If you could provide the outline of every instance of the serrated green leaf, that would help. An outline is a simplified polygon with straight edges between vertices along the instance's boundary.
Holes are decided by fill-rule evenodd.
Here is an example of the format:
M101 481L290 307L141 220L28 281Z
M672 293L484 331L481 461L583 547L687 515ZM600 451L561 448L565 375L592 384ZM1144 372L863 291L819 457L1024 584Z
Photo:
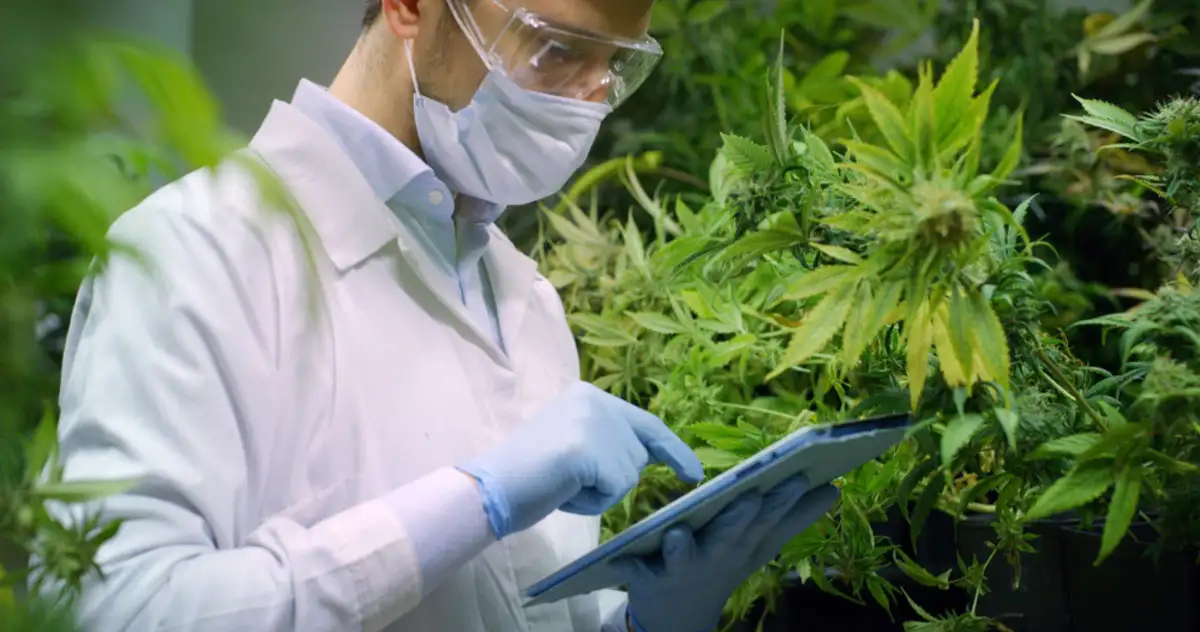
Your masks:
M976 18L972 24L972 30L965 45L947 67L936 87L933 94L936 134L940 146L948 138L962 119L969 115L972 99L978 78L978 50L979 22Z
M910 533L911 543L915 551L918 539L929 516L946 485L946 478L940 471L929 480L914 506L912 515L910 519Z
M783 295L783 300L801 300L826 293L845 284L851 283L861 277L860 267L854 266L829 265L810 271L806 271L789 281Z
M1110 428L1115 429L1121 428L1128 425L1128 421L1124 415L1115 407L1106 401L1100 400L1096 404L1104 414L1105 419L1108 423Z
M941 436L941 456L943 464L949 467L960 450L967 445L983 426L984 418L978 414L957 415L947 426Z
M785 371L806 361L813 355L822 350L831 339L840 331L848 316L854 294L854 285L843 285L837 290L829 294L803 318L801 326L793 333L791 340L778 367L774 369L768 379L772 378Z
M990 303L979 290L972 290L968 298L970 305L969 314L973 323L972 336L977 347L978 355L991 379L1007 390L1009 386L1010 361L1010 352L1003 326Z
M872 285L866 281L860 283L860 293L857 299L855 308L860 317L848 319L843 339L842 358L843 365L848 369L855 366L866 348L885 325L887 317L898 305L904 286L897 282L885 282L877 291L873 291Z
M841 141L850 153L856 163L865 166L882 176L894 182L903 177L910 177L912 172L911 167L892 152L885 148L863 142L846 139Z
M840 246L812 242L810 245L827 256L837 261L848 264L855 265L862 263L862 257L850 250Z
M670 335L683 333L687 330L683 325L672 319L662 314L649 312L634 312L629 314L630 318L641 327L658 333Z
M695 453L705 468L720 469L726 469L736 465L742 461L742 457L730 452L711 447L702 446L694 449Z
M624 244L624 252L630 263L649 280L649 271L647 255L641 231L631 215L626 223L622 228L622 240Z
M949 589L949 578L951 570L936 576L913 560L900 549L895 549L893 552L895 564L909 577L920 584L945 590Z
M1004 431L1010 447L1014 452L1017 448L1017 433L1019 426L1020 419L1018 413L1014 410L1003 408L995 408L994 412L999 423Z
M602 341L609 341L610 344L602 344L597 346L617 346L611 343L633 344L637 342L637 338L618 324L594 314L576 313L568 315L569 324L582 328L589 336Z
M806 149L807 163L810 169L819 176L823 178L832 177L837 172L835 159L826 142L806 127L802 127L801 131Z
M999 83L998 79L992 81L985 90L973 99L966 115L962 117L952 131L939 142L939 151L942 159L947 160L957 152L980 138L982 128L988 116L991 100ZM964 162L965 178L972 178L977 174L979 157L978 152L978 146L970 148L976 155L968 155Z
M1019 164L1022 152L1023 126L1023 115L1018 115L1014 136L1001 160L991 175L992 180L997 186L1005 181L1013 172Z
M1127 463L1117 477L1114 490L1107 514L1101 540L1101 549L1094 564L1099 565L1116 549L1126 534L1137 510L1142 482L1140 464Z
M913 140L914 154L912 163L918 170L929 173L935 170L938 156L936 149L938 138L937 126L938 119L934 103L934 87L932 62L924 62L918 66L918 85L910 100L907 114L909 129Z
M1104 101L1092 99L1086 99L1076 95L1074 98L1082 105L1088 117L1068 115L1067 118L1105 129L1134 140L1139 140L1136 131L1138 120L1136 116L1120 107Z
M721 135L724 143L721 152L727 159L731 165L743 174L750 174L771 168L773 162L773 158L768 148L743 137L731 134L723 133Z
M913 142L906 124L905 118L897 107L884 94L857 78L848 78L860 89L864 101L876 125L894 151L902 160L912 161L914 155Z
M720 449L735 452L745 447L753 439L752 434L741 428L721 423L713 422L698 422L686 426L686 431L711 446Z
M784 84L785 52L785 33L781 33L779 48L776 59L768 79L768 89L767 126L766 135L769 147L777 162L781 165L787 164L791 158L792 150L792 144L788 129L786 114L786 96Z
M847 51L835 51L823 57L810 68L796 87L796 92L804 95L815 89L815 87L826 82L840 78L851 57Z
M1079 463L1066 475L1058 480L1043 492L1026 515L1026 520L1037 520L1077 508L1093 501L1107 491L1114 481L1114 461L1108 458L1100 458Z

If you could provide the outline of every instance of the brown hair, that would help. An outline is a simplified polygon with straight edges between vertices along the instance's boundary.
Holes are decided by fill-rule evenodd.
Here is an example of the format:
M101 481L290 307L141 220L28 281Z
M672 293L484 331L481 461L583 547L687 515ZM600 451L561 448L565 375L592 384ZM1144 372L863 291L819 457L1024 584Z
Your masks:
M364 29L371 27L379 18L382 12L382 4L381 0L366 0L366 4L362 24Z

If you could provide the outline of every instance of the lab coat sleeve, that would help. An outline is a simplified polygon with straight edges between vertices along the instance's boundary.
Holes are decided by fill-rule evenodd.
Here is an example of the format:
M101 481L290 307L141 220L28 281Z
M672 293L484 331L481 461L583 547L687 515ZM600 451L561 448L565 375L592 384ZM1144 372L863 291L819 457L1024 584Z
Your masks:
M457 522L462 516L451 509L478 493L470 486L446 487L456 472L442 469L387 496L306 525L284 516L256 516L256 459L263 458L277 402L288 395L275 389L277 319L271 262L261 235L251 229L233 230L227 221L182 212L183 203L158 200L163 192L119 219L110 235L138 250L139 258L116 256L82 288L72 320L64 362L59 435L66 479L137 477L137 487L96 504L106 518L124 521L116 537L100 549L98 561L106 576L87 580L78 610L84 630L253 630L257 632L379 630L415 606L434 578L422 578L420 556L402 518L406 512ZM443 554L440 569L468 559L484 549L491 535L485 529L462 536L457 549Z

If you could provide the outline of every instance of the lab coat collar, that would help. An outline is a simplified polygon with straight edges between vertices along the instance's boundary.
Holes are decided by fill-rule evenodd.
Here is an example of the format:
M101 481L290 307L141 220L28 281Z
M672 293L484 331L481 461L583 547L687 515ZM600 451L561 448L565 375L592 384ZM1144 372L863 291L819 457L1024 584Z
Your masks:
M362 262L390 242L395 241L426 283L455 314L469 325L473 323L444 274L439 274L427 247L419 243L418 229L408 226L381 201L363 175L330 135L291 104L276 100L250 145L280 179L305 213L334 265L341 273ZM520 327L526 313L537 274L536 263L520 251L493 223L488 228L490 236L483 259L493 286L502 335L505 340L519 341ZM489 340L484 342L499 360L504 356Z
M366 179L337 143L317 124L287 102L275 101L262 125L250 142L250 146L276 174L306 214L328 255L340 272L353 267L399 236L399 226L388 207L379 199Z

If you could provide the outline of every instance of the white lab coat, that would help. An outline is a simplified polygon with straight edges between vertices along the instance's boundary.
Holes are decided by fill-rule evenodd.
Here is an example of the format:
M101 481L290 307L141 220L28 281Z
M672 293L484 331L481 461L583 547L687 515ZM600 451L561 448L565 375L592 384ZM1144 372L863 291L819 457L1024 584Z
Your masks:
M277 102L247 151L277 174L311 223L311 233L266 208L246 172L235 165L194 173L160 190L116 222L111 237L138 247L148 268L121 256L83 287L73 316L65 360L60 437L68 478L139 476L143 484L103 503L107 516L127 521L99 558L108 577L88 583L79 610L87 630L333 631L338 630L596 632L602 616L593 596L523 610L518 591L596 545L599 519L556 513L526 532L489 544L435 587L426 585L405 526L382 498L402 486L462 495L462 502L479 503L475 490L446 484L455 463L488 448L579 376L578 357L557 292L496 228L483 259L492 280L506 354L470 318L450 282L438 273L410 220L390 213L332 139L290 105ZM306 264L306 240L315 266Z

